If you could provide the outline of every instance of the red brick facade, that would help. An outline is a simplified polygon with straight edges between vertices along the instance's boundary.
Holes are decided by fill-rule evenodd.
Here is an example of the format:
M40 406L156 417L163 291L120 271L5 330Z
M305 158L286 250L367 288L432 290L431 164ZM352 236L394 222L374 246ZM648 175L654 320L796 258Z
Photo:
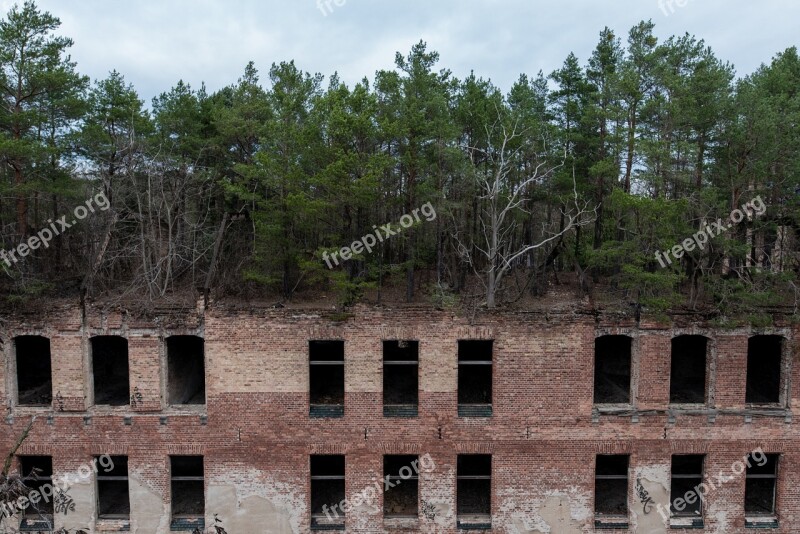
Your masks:
M456 533L456 455L477 452L492 455L492 533L594 533L595 458L597 454L630 454L628 486L629 529L615 532L667 532L655 508L645 515L634 485L640 479L658 504L661 489L668 492L671 454L706 454L705 473L725 471L753 449L780 454L776 502L779 533L800 533L800 448L797 429L800 394L800 367L793 356L798 329L789 324L763 330L710 328L702 324L660 324L578 313L482 313L471 319L454 312L418 307L358 308L346 319L318 310L212 309L161 313L143 319L66 307L44 315L5 316L0 333L4 357L0 372L0 399L10 408L0 424L0 450L7 451L34 414L38 418L19 455L52 455L55 475L74 470L101 454L128 455L131 481L131 531L146 534L169 532L169 455L203 455L205 464L207 526L217 513L229 534L310 531L309 454L345 454L347 498L381 478L384 454L430 454L436 468L420 474L419 497L429 514L420 514L415 532ZM88 339L98 335L122 335L129 341L130 387L142 394L135 407L107 408L88 406ZM693 411L669 410L670 339L679 334L700 334L709 337L710 406ZM177 409L165 406L164 338L177 334L194 334L205 338L207 405ZM632 401L630 408L606 413L593 406L594 339L603 334L624 334L633 338ZM419 340L419 415L410 419L385 418L382 409L382 340ZM345 340L345 416L339 419L309 418L308 341L331 339ZM747 409L745 397L748 337L766 333L785 337L784 407L768 411ZM494 339L492 417L466 418L457 416L457 341L467 339ZM15 407L14 336L30 334L46 336L52 342L53 408ZM745 533L744 475L708 493L702 530L672 529L668 532ZM92 483L75 490L76 512L57 516L57 527L105 529L96 519ZM381 497L356 507L347 514L347 532L371 533L386 532Z

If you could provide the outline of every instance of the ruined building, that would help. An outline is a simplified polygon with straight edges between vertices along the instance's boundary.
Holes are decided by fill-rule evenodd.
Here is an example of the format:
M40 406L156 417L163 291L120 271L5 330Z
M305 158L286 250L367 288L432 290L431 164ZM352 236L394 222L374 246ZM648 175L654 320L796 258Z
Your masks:
M314 309L263 309L200 305L194 310L157 310L147 317L67 306L40 313L4 315L1 328L0 398L8 408L1 425L0 447L7 452L36 417L12 464L42 494L54 494L17 513L11 520L24 531L76 530L160 534L223 526L229 534L304 533L320 530L360 533L411 532L585 533L599 531L737 534L765 529L777 533L800 533L800 449L795 413L800 407L800 368L793 360L798 328L778 317L770 328L716 326L697 317L657 321L579 311L477 313L474 317L423 307L357 307L347 316Z

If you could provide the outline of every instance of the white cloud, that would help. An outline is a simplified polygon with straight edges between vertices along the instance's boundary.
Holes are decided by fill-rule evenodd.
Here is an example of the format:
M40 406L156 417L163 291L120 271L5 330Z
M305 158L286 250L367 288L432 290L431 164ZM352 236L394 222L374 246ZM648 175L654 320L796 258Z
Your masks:
M301 69L330 75L336 70L348 84L367 76L372 80L375 70L392 67L396 50L405 53L422 38L441 54L440 67L451 69L456 77L464 77L472 70L507 90L523 71L532 76L541 69L548 73L560 66L569 52L574 51L584 64L604 26L612 27L624 41L629 28L641 20L653 19L659 37L688 32L705 39L721 59L732 62L743 75L796 42L796 20L800 19L800 3L789 0L756 3L742 0L695 0L665 16L656 0L618 0L614 2L593 2L586 0L412 0L401 2L349 0L326 17L318 10L316 0L144 0L136 3L116 0L39 0L39 6L63 19L62 33L75 39L72 55L82 72L97 80L114 68L124 74L146 100L172 87L179 78L197 87L204 80L211 91L235 82L249 60L254 60L264 79L271 63L293 58ZM0 0L4 14L12 2Z

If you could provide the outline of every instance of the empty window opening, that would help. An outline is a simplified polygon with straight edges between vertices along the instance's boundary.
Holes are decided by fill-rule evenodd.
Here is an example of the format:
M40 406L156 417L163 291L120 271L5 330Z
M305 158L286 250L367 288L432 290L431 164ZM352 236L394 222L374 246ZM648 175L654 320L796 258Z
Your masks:
M626 529L628 517L628 471L629 457L625 455L597 455L596 460L595 491L595 520L597 525L615 525Z
M703 524L695 521L703 519L703 500L698 498L697 489L703 482L704 464L704 455L672 455L670 496L671 502L671 515L678 520L685 519L689 523L679 525L698 527Z
M323 530L344 530L345 520L345 513L342 509L342 503L345 499L345 455L312 455L310 459L311 499L311 527Z
M418 514L419 487L418 480L419 460L417 455L386 455L384 459L384 480L389 482L388 486L393 485L384 492L384 518L416 518Z
M459 416L466 417L472 416L483 417L492 416L492 364L493 340L460 340L458 344L458 406Z
M14 341L16 356L18 395L18 404L25 406L50 406L52 402L52 384L50 339L39 336L17 336Z
M170 456L171 476L171 498L172 530L184 530L192 526L204 530L205 501L204 496L204 469L202 456Z
M747 378L746 383L746 404L778 404L780 400L782 355L782 338L778 336L754 336L749 339L748 344Z
M491 455L457 455L457 520L459 528L491 528L491 467L492 459Z
M779 455L774 454L752 453L748 457L746 472L745 497L745 515L756 520L767 518L774 518L776 510L775 504L776 499L777 472Z
M310 401L310 417L342 417L344 413L344 400L345 396L344 377L344 341L311 341L309 345L310 387L309 397Z
M27 495L31 495L35 491L42 495L52 494L52 478L53 474L52 457L46 456L21 456L20 461L20 472L27 490ZM30 502L28 507L23 510L20 528L23 531L53 531L53 498L48 499L40 499L35 503ZM43 487L48 488L42 492Z
M384 415L390 417L413 417L418 415L418 395L419 345L418 341L383 341L384 364L383 369L383 385Z
M706 399L707 339L702 336L680 336L672 339L671 350L670 402L674 404L704 404Z
M167 339L168 373L168 397L170 405L201 405L206 403L205 378L205 367L204 342L203 338L196 336L172 336Z
M128 340L119 336L98 336L90 338L95 404L100 405L121 406L130 404L129 387L129 373Z
M631 337L614 335L596 338L595 345L594 404L629 404L631 397Z
M99 519L128 519L130 515L130 505L128 471L128 458L124 456L111 456L110 470L100 470L97 475L97 506ZM101 460L99 457L94 459L99 465Z

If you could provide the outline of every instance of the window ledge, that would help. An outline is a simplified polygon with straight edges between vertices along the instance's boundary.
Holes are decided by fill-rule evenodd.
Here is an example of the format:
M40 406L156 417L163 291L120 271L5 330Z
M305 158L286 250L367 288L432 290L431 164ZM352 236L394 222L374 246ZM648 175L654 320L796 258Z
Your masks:
M344 405L311 405L309 411L309 418L344 418Z
M418 417L418 405L384 405L383 412L384 417L391 418L411 418Z
M130 519L102 519L102 518L97 521L95 528L96 532L126 532L130 531Z
M492 530L492 520L490 515L478 514L472 515L459 515L457 518L457 528L463 530Z
M33 518L25 517L22 518L19 529L20 532L52 532L54 529L53 515L49 514L45 514Z
M476 405L458 404L458 417L467 418L488 418L493 416L493 405Z
M593 410L596 410L599 414L604 415L610 415L627 414L636 411L635 407L631 404L593 404Z
M624 530L629 529L629 522L627 518L623 517L615 518L617 517L609 517L599 518L595 517L595 530L615 530L620 529Z
M313 516L311 519L310 529L313 531L344 531L345 527L344 518L329 519L323 515L321 516Z
M196 528L204 532L205 526L205 518L173 518L170 525L170 531L175 532L193 532Z
M771 516L764 517L745 517L745 527L753 529L777 529L779 525L777 517Z
M193 414L203 414L207 413L207 404L198 404L196 405L169 405L161 411L166 414L170 415Z
M415 530L419 528L419 521L418 517L384 517L384 527L388 529L410 529Z
M704 521L702 518L694 517L671 517L670 522L669 529L704 529Z

